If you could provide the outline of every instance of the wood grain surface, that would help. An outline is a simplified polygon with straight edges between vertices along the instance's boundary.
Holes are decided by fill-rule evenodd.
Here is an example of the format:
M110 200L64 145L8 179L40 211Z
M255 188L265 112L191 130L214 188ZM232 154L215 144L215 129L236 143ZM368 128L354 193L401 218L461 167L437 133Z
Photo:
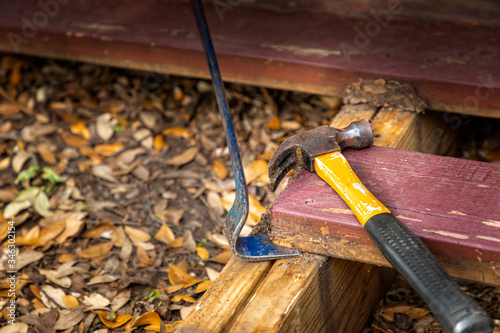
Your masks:
M411 84L432 109L500 118L500 60L500 43L496 42L498 35L500 4L493 0L474 2L446 0L438 3L428 0L406 2L378 0L364 1L273 1L258 0L254 1L207 1L204 5L224 79L228 81L338 96L346 86L362 79L393 79ZM157 1L151 0L128 2L118 0L100 1L83 1L28 0L20 2L1 0L0 7L3 17L0 23L0 51L88 62L172 74L208 78L207 68L189 1ZM162 78L149 73L145 78L145 88L161 84ZM51 9L38 3L56 3Z
M491 164L374 146L370 149L345 151L345 155L351 166L368 189L391 210L393 214L415 232L454 276L496 285L500 283L500 166ZM273 226L272 232L275 242L307 251L378 264L389 265L348 207L334 191L314 173L302 171L277 200L271 211Z

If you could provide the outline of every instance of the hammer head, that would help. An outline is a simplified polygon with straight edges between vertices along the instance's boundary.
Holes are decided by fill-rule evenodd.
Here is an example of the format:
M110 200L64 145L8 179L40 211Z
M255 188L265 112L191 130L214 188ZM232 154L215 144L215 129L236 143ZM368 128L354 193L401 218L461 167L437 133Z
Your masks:
M343 129L337 129L325 125L293 136L283 142L274 153L269 162L269 171L271 190L273 193L286 174L294 167L299 165L311 172L315 172L314 165L314 157L346 148L360 149L372 145L374 138L369 122L366 120L361 120L352 123L347 127Z

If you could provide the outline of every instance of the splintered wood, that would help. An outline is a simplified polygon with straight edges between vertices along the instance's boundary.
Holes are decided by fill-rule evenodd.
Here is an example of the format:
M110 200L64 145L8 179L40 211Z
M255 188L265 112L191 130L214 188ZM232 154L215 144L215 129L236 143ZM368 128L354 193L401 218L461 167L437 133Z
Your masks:
M417 234L453 276L494 285L500 285L500 207L498 200L500 193L500 166L493 164L378 147L368 149L348 151L344 153L352 168L371 192L380 200L404 223ZM381 265L390 265L371 240L348 207L330 186L320 180L316 174L302 171L277 200L271 210L273 240L279 244L305 251Z

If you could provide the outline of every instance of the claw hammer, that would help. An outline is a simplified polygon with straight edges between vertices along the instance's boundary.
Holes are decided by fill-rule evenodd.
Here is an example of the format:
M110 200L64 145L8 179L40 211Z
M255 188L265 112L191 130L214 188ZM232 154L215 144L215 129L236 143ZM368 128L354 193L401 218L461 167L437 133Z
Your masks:
M284 141L274 153L269 163L271 191L274 191L288 171L299 165L311 172L315 172L335 190L348 205L380 250L388 260L419 294L449 333L485 333L494 331L489 315L468 296L459 287L415 234L392 214L389 209L373 196L352 170L348 162L341 153L341 149L348 147L358 149L373 145L373 133L367 120L352 122L346 129L337 129L327 126L322 126L293 136Z

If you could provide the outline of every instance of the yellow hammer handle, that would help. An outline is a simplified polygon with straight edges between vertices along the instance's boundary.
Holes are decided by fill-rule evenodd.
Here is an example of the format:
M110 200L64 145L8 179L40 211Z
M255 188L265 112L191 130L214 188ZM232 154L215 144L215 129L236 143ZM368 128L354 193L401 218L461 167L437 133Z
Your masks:
M315 172L336 191L348 205L354 213L363 227L369 219L374 216L383 213L390 213L390 211L377 199L371 193L361 182L351 168L348 162L340 152L336 152L325 154L315 158Z

